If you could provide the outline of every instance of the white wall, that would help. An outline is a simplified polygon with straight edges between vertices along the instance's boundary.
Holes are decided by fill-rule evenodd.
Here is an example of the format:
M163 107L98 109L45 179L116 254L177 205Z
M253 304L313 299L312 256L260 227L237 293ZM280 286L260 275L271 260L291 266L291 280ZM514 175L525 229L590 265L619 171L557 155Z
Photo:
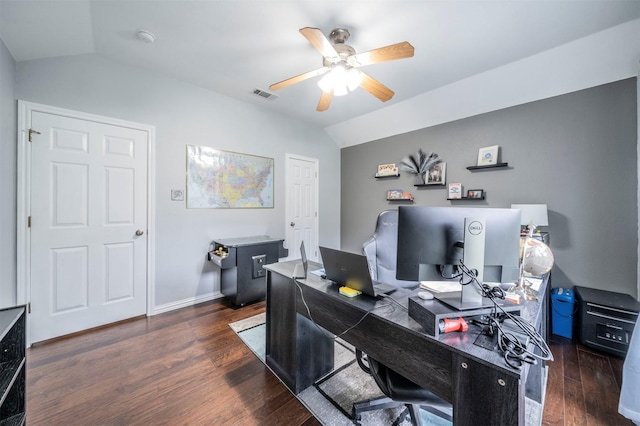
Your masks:
M17 106L14 94L14 90L16 71L16 63L0 38L0 201L0 308L16 305L16 231L15 227L16 221L16 116Z
M255 235L285 236L284 153L292 153L319 159L320 169L320 244L339 246L340 230L339 218L340 168L340 151L321 129L226 97L207 90L156 74L143 71L110 61L96 55L80 55L17 63L15 96L19 99L138 122L156 127L156 293L155 307L160 311L188 304L197 299L206 299L219 290L219 275L206 257L211 239ZM275 207L271 209L186 209L185 202L170 201L170 189L185 189L186 144L206 145L215 148L275 158ZM253 84L247 81L248 91Z

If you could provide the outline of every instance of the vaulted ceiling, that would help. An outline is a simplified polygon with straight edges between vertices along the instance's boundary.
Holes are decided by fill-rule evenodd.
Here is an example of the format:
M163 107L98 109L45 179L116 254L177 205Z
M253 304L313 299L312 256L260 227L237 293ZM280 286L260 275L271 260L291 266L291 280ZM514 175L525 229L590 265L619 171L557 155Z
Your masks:
M0 0L0 36L17 62L50 57L94 53L119 62L161 73L267 109L326 127L365 115L462 80L529 57L640 17L640 0L540 0L464 1L372 0L368 1L300 0L211 0L207 1L113 0L46 0ZM315 77L275 92L277 100L266 100L253 94L254 89L268 90L271 84L322 66L321 54L298 32L301 27L317 27L327 34L334 28L347 28L352 35L347 43L360 52L407 40L416 48L413 58L363 66L364 71L394 91L396 95L384 104L362 88L334 99L329 110L317 113L316 108L321 93ZM157 37L153 44L143 43L135 35L140 28L150 31Z

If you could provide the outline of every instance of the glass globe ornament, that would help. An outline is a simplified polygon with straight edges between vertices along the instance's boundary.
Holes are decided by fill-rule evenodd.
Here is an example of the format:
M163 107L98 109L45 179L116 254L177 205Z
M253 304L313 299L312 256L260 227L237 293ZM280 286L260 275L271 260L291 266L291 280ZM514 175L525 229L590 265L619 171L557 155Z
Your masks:
M540 240L532 237L532 231L531 229L529 235L521 239L520 246L520 278L517 285L508 291L513 294L524 300L539 300L539 295L537 290L532 289L533 282L541 279L540 277L550 271L554 264L554 257L550 247Z
M526 239L523 249L522 267L524 272L533 276L540 276L549 272L552 268L554 264L554 256L550 248L542 241L532 238L526 238Z

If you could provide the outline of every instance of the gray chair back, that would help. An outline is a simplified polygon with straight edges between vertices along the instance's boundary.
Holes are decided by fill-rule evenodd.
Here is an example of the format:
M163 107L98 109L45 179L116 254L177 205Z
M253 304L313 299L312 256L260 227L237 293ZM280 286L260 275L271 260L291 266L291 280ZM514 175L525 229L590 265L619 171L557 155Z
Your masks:
M397 246L398 214L398 210L387 210L382 212L378 216L375 231L372 237L363 244L363 252L367 259L371 276L373 280L399 287L409 288L418 286L419 282L396 280L396 258Z

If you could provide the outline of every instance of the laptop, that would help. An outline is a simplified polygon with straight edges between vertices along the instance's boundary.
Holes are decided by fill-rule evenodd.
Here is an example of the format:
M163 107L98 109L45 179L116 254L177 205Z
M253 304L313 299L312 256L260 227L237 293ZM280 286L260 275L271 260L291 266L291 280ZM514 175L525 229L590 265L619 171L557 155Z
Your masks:
M301 263L296 264L294 269L293 278L296 279L306 279L308 270L308 261L306 255L305 247L304 245L304 241L302 241L300 247Z
M398 288L391 285L377 282L374 282L371 278L367 261L366 256L319 246L326 276L326 278L342 286L348 287L374 297L393 292Z

